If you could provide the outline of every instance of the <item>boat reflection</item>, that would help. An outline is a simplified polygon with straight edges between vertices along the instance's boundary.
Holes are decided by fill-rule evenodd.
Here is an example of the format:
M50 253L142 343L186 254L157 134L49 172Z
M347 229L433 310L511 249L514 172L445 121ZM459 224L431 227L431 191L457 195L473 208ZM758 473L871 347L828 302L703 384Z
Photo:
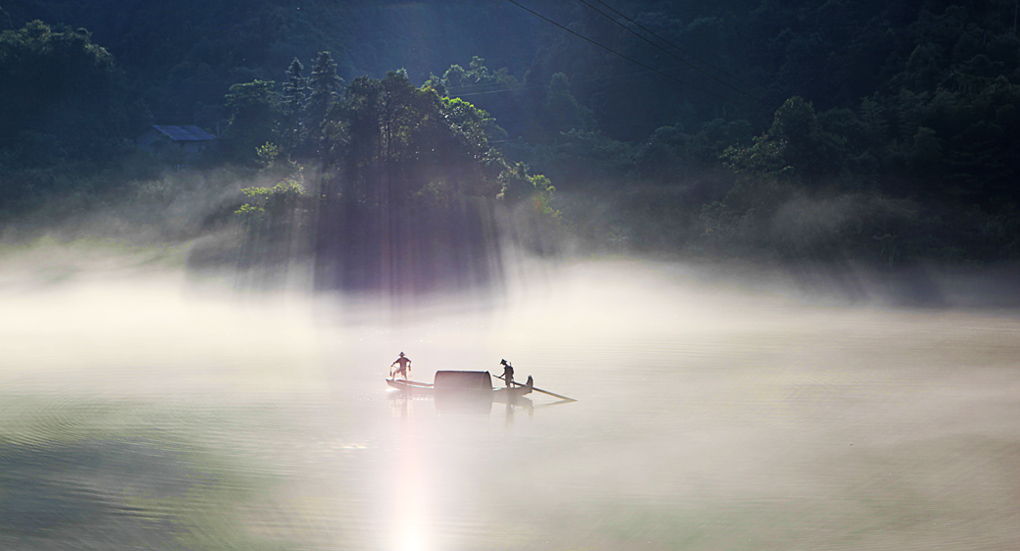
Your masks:
M491 374L486 371L437 371L434 384L390 377L385 381L391 388L389 395L391 400L399 405L399 413L402 418L411 417L412 403L417 400L432 400L437 414L444 415L491 415L493 402L506 404L505 413L508 426L512 424L515 411L520 408L532 415L536 407L530 398L524 396L536 391L561 399L541 407L575 402L573 399L534 387L533 377L529 376L526 383L513 383L514 386L500 387L493 387Z
M491 413L493 401L492 391L484 392L444 393L437 393L434 399L435 407L438 414L483 414L487 415Z
M431 402L435 412L441 415L490 415L493 409L493 403L503 403L508 416L512 416L515 409L521 409L531 414L534 409L569 402L562 401L536 406L530 398L516 395L503 395L493 392L479 393L445 393L435 394L431 392L424 393L413 389L392 389L387 392L394 414L402 418L411 418L417 403Z

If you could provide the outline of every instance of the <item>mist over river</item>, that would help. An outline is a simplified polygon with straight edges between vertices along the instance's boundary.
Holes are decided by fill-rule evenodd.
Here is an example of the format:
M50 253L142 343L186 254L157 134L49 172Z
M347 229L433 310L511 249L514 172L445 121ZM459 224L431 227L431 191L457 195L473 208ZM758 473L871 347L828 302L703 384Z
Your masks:
M103 266L55 275L6 265L0 295L0 548L10 550L89 549L330 549L418 551L476 550L869 549L1020 549L1020 318L1010 309L889 307L887 301L845 301L734 277L720 280L709 269L636 260L524 267L503 294L429 300L413 306L333 295L245 294L157 270ZM439 412L432 398L404 397L384 384L389 365L402 350L413 360L411 378L428 382L439 369L500 371L499 359L511 359L521 380L532 374L537 386L578 400L567 404L537 392L516 406L495 403L483 412Z

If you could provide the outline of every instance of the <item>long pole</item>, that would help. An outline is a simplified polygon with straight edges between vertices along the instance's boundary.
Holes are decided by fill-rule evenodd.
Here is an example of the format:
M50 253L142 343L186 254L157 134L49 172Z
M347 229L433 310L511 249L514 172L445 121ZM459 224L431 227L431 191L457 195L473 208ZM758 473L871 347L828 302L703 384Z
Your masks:
M574 401L578 400L571 398L551 392L532 386L532 390L540 392L559 398L563 400ZM525 385L514 381L511 382L517 386L527 386ZM501 376L498 375L495 377L501 380L506 380Z

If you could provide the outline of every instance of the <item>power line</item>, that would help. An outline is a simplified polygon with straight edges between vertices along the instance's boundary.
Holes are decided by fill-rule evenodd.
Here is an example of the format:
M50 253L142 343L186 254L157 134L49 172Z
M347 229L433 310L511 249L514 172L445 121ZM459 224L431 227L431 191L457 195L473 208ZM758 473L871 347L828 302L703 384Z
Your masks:
M542 88L548 88L552 84L537 84L525 86L513 87L491 88L498 85L497 83L483 85L460 87L454 87L446 88L449 96L463 97L530 90ZM637 75L644 74L644 70L607 76L590 78L585 79L571 80L571 84L577 84L625 78L629 78Z
M601 0L594 0L618 16L680 52L714 69L724 75L745 86L752 88L760 87L746 82L703 59L684 49L643 26L605 3Z
M730 84L698 67L670 51L657 44L618 21L589 3L585 0L577 0L613 23L677 60L687 65L693 69L731 89L756 101L764 105L768 105L763 100ZM722 70L712 66L706 62L702 62L717 70ZM611 10L613 10L601 2L599 3ZM617 15L626 18L614 10Z
M540 85L536 85L524 86L513 88L508 87L492 89L481 90L469 88L465 88L463 92L456 92L457 88L451 89L447 89L448 95L452 97L465 97L490 94L529 90L548 87L548 84L542 84Z
M491 82L493 83L477 84L473 84L458 86L447 86L446 88L449 93L455 90L474 93L487 93L491 91L497 92L507 89L522 89L527 87L509 88L505 82Z
M559 28L632 63L655 73L663 77L677 82L689 88L696 90L713 97L739 105L747 106L746 104L714 93L698 87L649 66L601 44L554 21L520 4L514 0L506 0L506 1Z

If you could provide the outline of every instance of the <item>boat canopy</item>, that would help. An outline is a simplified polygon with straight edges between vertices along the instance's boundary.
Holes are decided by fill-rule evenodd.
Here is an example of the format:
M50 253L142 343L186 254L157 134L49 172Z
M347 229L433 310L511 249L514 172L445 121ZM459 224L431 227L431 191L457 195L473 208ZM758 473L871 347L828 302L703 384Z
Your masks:
M482 390L491 391L493 387L490 373L487 371L437 371L435 375L434 386L437 391L451 391Z

